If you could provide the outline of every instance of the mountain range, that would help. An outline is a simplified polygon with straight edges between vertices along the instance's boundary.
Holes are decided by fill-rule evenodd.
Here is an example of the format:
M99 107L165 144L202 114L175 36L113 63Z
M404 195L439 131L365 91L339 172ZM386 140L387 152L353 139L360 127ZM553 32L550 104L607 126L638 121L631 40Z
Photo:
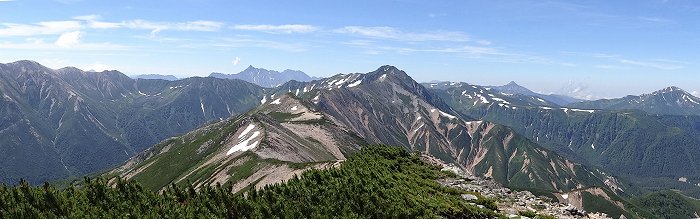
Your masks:
M503 86L482 86L459 82L419 83L394 66L383 66L369 73L340 74L317 80L287 80L282 82L277 78L253 77L260 83L272 85L267 88L240 79L202 78L196 77L172 81L156 79L132 79L117 71L86 72L76 68L49 69L33 61L0 64L0 122L0 182L13 183L24 177L34 183L95 173L114 181L119 178L138 182L155 191L164 190L169 184L202 186L231 185L236 192L285 181L308 169L334 168L367 144L393 145L432 156L475 175L491 178L509 188L529 190L567 202L567 197L578 197L579 202L605 202L614 206L616 214L633 215L621 200L654 191L677 189L691 196L700 197L700 149L700 116L693 113L695 97L675 87L635 97L630 96L615 100L582 101L558 96L538 94L513 82ZM243 72L264 72L251 66ZM603 206L589 207L599 211Z
M365 144L382 144L395 145L433 155L447 162L453 162L474 174L489 176L506 185L521 188L539 189L554 192L594 186L607 188L604 182L608 178L602 171L575 163L535 144L507 127L487 122L461 120L452 109L403 72L391 66L384 66L377 70L366 74L337 75L323 80L304 83L290 82L265 95L260 106L244 115L203 127L184 136L165 141L144 154L136 157L110 174L144 182L147 187L159 190L171 183L193 182L197 186L231 183L240 190L254 181L257 188L284 180L306 168L328 165L341 161ZM314 163L303 168L297 167L305 163ZM178 161L176 167L172 161Z
M635 182L638 186L652 191L671 188L680 189L695 196L700 195L700 187L695 185L700 179L700 163L696 162L700 156L700 131L698 124L700 117L696 116L662 115L650 114L643 111L627 109L617 110L576 108L571 106L557 106L545 101L532 101L533 97L502 94L487 87L464 84L456 84L452 86L432 90L457 111L467 116L509 126L529 139L568 158L586 164L597 166ZM667 88L645 97L652 99L662 99L669 94ZM673 105L663 105L669 108L665 112L672 112ZM679 182L678 179L688 179L688 182ZM587 104L584 102L571 105Z
M74 68L50 69L32 61L21 61L7 64L0 64L0 111L2 118L0 125L0 183L16 183L21 178L37 183L73 176L80 176L113 166L167 138L187 132L209 121L218 120L247 111L256 106L263 92L262 88L244 81L209 78L191 78L175 81L132 79L117 71L87 72Z
M650 94L644 94L637 96L630 95L625 97L614 99L607 99L574 103L570 104L570 106L588 109L623 110L640 110L650 114L665 115L700 115L700 98L697 97L675 86L671 86L654 92Z
M171 75L151 74L141 74L143 75L138 75L132 76L132 78L137 79L158 79L162 80L175 81L179 79L175 76Z
M293 80L303 82L314 80L320 78L311 77L301 71L293 70L288 69L281 72L259 68L255 68L252 65L237 74L211 73L209 77L221 78L226 79L238 79L242 80L259 85L260 86L270 88L274 87L279 86L289 81Z

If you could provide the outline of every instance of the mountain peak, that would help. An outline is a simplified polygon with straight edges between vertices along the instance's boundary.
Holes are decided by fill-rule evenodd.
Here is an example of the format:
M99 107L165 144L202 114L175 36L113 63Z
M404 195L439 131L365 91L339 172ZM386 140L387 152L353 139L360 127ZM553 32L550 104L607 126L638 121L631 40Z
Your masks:
M506 86L521 86L519 85L515 82L514 81L510 81L507 85L506 83Z
M676 92L683 93L687 93L687 92L680 88L676 86L670 86L652 93L654 95L662 94L667 93L678 93Z

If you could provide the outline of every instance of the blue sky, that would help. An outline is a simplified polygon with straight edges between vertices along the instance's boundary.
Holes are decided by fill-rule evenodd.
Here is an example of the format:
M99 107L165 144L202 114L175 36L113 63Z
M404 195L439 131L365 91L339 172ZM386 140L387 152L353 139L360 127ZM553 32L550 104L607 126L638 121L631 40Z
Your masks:
M700 2L695 0L575 1L524 0L520 1L419 1L405 0L383 1L346 1L324 0L292 1L220 1L198 0L166 1L97 1L75 0L39 1L27 0L0 0L0 63L26 59L34 60L53 68L73 66L86 70L116 69L130 75L152 73L176 75L180 77L205 76L212 72L236 73L251 65L275 70L294 69L316 76L330 76L338 73L369 72L384 64L396 65L419 81L441 80L460 81L484 85L497 85L515 81L535 91L547 93L553 92L588 98L616 97L631 94L649 93L667 86L676 85L690 92L700 91Z

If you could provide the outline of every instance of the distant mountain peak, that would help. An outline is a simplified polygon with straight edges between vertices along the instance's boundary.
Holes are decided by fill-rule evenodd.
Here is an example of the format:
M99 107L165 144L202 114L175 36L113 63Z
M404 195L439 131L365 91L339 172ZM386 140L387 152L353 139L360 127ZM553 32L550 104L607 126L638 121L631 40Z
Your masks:
M275 87L285 83L292 80L300 81L304 82L314 80L315 78L309 76L301 71L288 69L280 72L274 70L270 70L262 68L257 68L251 65L249 65L246 69L240 72L235 74L231 74L217 73L215 72L211 73L209 77L221 78L228 79L238 79L253 83L263 87Z
M511 81L507 84L505 85L508 86L521 86L514 81Z
M688 95L692 96L693 95L680 88L676 86L670 86L665 88L654 92L649 95L654 96L656 96L666 94L677 94Z

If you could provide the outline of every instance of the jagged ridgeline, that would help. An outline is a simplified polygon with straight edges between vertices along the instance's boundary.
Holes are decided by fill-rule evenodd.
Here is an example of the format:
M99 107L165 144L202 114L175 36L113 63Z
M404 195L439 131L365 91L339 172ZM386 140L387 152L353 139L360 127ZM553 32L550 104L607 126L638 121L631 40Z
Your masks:
M638 96L629 96L624 98L577 103L565 106L558 106L534 96L505 94L482 86L463 84L436 86L430 91L445 100L453 109L468 116L509 126L529 139L570 159L598 166L617 176L622 176L637 185L653 191L667 189L680 189L693 196L700 198L700 161L698 163L700 139L700 116L694 115L698 112L697 98L675 87L671 87L649 94Z
M204 127L177 138L168 139L107 174L109 178L119 176L127 180L135 180L154 190L161 190L171 183L182 185L192 183L196 187L219 184L233 184L236 191L250 186L259 187L288 179L294 174L309 168L324 168L344 159L366 143L395 145L433 155L447 162L453 162L475 174L489 176L510 187L524 189L532 189L551 194L592 187L599 187L620 193L618 184L605 184L611 177L596 169L573 162L537 145L507 127L488 122L463 120L461 115L445 104L439 97L433 96L426 89L403 72L391 66L385 66L366 74L347 74L310 82L290 82L266 94L260 101L261 105L246 114Z
M0 218L52 218L57 217L80 218L118 218L122 217L185 218L315 218L323 217L334 218L497 218L494 201L473 193L479 199L467 202L461 197L468 192L442 186L435 181L446 174L437 167L420 161L420 156L395 147L379 146L367 146L335 168L308 171L281 184L270 185L261 190L250 190L246 193L232 194L233 185L210 187L203 187L197 190L192 186L171 186L158 193L132 182L118 181L112 186L101 180L87 180L78 187L58 190L47 184L42 187L31 187L24 183L14 188L0 187Z
M0 183L16 183L23 178L34 184L73 176L79 177L121 164L127 159L167 138L183 134L213 120L218 120L246 112L258 105L263 93L263 88L245 81L210 78L190 78L176 81L132 79L117 71L87 72L75 68L49 69L31 60L0 65Z

